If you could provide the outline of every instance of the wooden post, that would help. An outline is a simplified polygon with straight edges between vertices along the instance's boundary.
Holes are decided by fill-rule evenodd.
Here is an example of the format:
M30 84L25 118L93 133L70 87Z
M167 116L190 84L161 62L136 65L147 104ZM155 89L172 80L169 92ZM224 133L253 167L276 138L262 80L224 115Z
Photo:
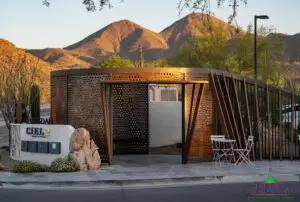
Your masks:
M225 90L225 94L226 96L225 100L227 100L227 106L229 106L229 111L228 109L229 114L231 117L233 125L233 128L235 132L235 137L236 135L235 139L237 139L237 142L240 148L242 147L239 133L236 122L234 114L233 106L232 103L227 84L224 74L222 76Z
M218 90L219 91L217 91L220 96L220 101L221 107L223 111L226 125L227 125L228 133L228 137L234 139L235 137L233 128L233 124L232 124L230 119L229 112L226 105L226 98L224 96L224 92L223 92L221 84L219 79L217 75L216 76L216 86Z
M282 129L283 131L282 123L283 125L282 120L282 94L280 89L279 92L279 110L278 108L279 112L279 124L280 122L279 127L279 144L280 160L282 160L283 156L283 133Z
M221 125L224 135L228 137L229 136L228 129L226 124L225 119L223 112L221 103L218 93L214 79L214 75L211 73L210 72L210 77L212 93L216 101L216 105L218 110L218 114L220 117Z
M190 128L191 126L192 114L193 116L192 111L194 99L195 88L195 84L191 84L193 85L192 90L191 97L190 106L189 113L188 126L187 133L189 133L189 132L191 128Z
M248 121L249 130L250 134L248 135L253 136L252 126L250 113L249 106L248 95L246 83L245 78L244 81L244 90L245 98L246 106L246 110ZM255 161L255 154L254 149L252 149L253 158ZM255 143L255 140L254 141Z
M242 115L240 105L240 103L238 98L237 87L234 79L232 77L234 92L235 105L236 104L238 109L239 121L241 125L242 132L242 136L244 140L244 145L246 145L246 138L244 126Z
M200 84L199 90L197 96L196 102L194 110L194 114L193 119L191 125L190 131L188 131L187 135L186 150L185 155L186 153L186 159L188 159L189 151L190 151L192 138L194 131L197 117L200 105L202 101L203 96L204 88L206 84Z
M104 126L106 134L107 151L108 155L108 164L111 165L112 165L112 156L111 143L110 126L109 122L107 104L106 93L105 84L100 84L101 91L101 95L102 108L103 112Z
M290 149L290 159L293 160L294 154L293 156L294 151L293 146L294 148L294 139L295 125L294 127L295 123L294 125L295 121L294 123L295 115L295 97L293 92L292 97L292 113L291 128L291 135L290 142L291 140Z
M259 157L261 161L262 159L262 139L259 128L259 118L260 120L259 111L259 105L258 98L257 85L257 81L255 81L255 100L256 116L256 128L257 134L259 145Z
M185 114L185 84L180 85L182 86L182 92L181 90L182 98L182 154L181 158L182 160L182 164L186 164L187 163L187 159L186 156L188 156L184 153L186 153L186 135L185 124L186 126L185 117L186 119Z
M269 90L269 86L267 85L266 89L267 87L267 126L268 132L267 137L268 135L269 154L270 160L272 160L272 140L270 134L271 126L270 122L271 124L270 115L270 103Z

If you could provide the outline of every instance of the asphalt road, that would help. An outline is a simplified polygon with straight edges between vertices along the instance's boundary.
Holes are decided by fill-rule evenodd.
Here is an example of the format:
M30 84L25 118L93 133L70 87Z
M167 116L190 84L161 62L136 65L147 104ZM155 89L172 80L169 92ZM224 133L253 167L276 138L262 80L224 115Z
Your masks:
M253 200L257 201L275 201L279 199L269 198L251 199L247 194L249 189L256 185L252 183L253 184L233 184L205 185L174 187L139 189L106 190L93 190L75 191L57 190L59 191L51 190L18 190L0 189L0 202L13 202L17 201L28 202L73 202L100 202L98 201L107 202L122 202L126 201L131 202L199 202L208 202L210 201L215 202L222 202L226 201L235 202L244 202ZM300 183L288 183L279 186L294 190L293 191L293 197L288 199L282 199L280 200L293 201L300 201Z

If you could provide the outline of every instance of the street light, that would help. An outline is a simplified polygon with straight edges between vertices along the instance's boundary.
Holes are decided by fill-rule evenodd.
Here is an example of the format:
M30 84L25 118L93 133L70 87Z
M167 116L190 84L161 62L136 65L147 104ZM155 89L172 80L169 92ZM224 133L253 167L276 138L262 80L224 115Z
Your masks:
M261 20L268 19L269 19L269 16L265 15L254 15L254 77L256 81L257 79L257 19L263 19Z

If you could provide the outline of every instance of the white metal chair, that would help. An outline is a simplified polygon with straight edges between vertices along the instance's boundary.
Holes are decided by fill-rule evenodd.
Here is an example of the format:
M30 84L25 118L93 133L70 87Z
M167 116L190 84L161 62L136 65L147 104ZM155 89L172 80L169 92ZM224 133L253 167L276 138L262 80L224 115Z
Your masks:
M244 149L234 149L235 152L237 152L239 156L237 162L236 160L236 165L239 164L239 167L243 162L247 162L246 163L253 166L253 164L250 159L250 153L252 149L254 142L254 136L249 136Z
M221 150L220 143L221 142L216 142L213 140L218 139L225 139L225 136L223 135L211 135L210 137L212 146L213 156L213 160L216 161L220 158L219 154Z

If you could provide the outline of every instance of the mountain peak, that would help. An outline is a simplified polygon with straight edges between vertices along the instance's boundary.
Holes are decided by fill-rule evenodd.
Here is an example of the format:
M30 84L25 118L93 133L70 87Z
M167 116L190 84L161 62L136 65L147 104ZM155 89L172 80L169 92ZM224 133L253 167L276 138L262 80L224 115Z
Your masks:
M164 50L168 48L167 44L160 34L156 33L133 22L129 20L121 20L110 24L98 31L90 35L84 39L72 45L65 48L67 50L71 50L73 53L73 55L79 55L85 57L93 57L94 59L93 63L97 62L101 58L109 56L113 54L118 54L127 57L134 58L138 59L138 54L139 46L142 45L145 51L150 50ZM152 59L152 55L150 58Z
M117 24L130 25L134 25L139 26L139 25L132 21L127 19L122 19L124 20L120 20L112 23L109 25Z

